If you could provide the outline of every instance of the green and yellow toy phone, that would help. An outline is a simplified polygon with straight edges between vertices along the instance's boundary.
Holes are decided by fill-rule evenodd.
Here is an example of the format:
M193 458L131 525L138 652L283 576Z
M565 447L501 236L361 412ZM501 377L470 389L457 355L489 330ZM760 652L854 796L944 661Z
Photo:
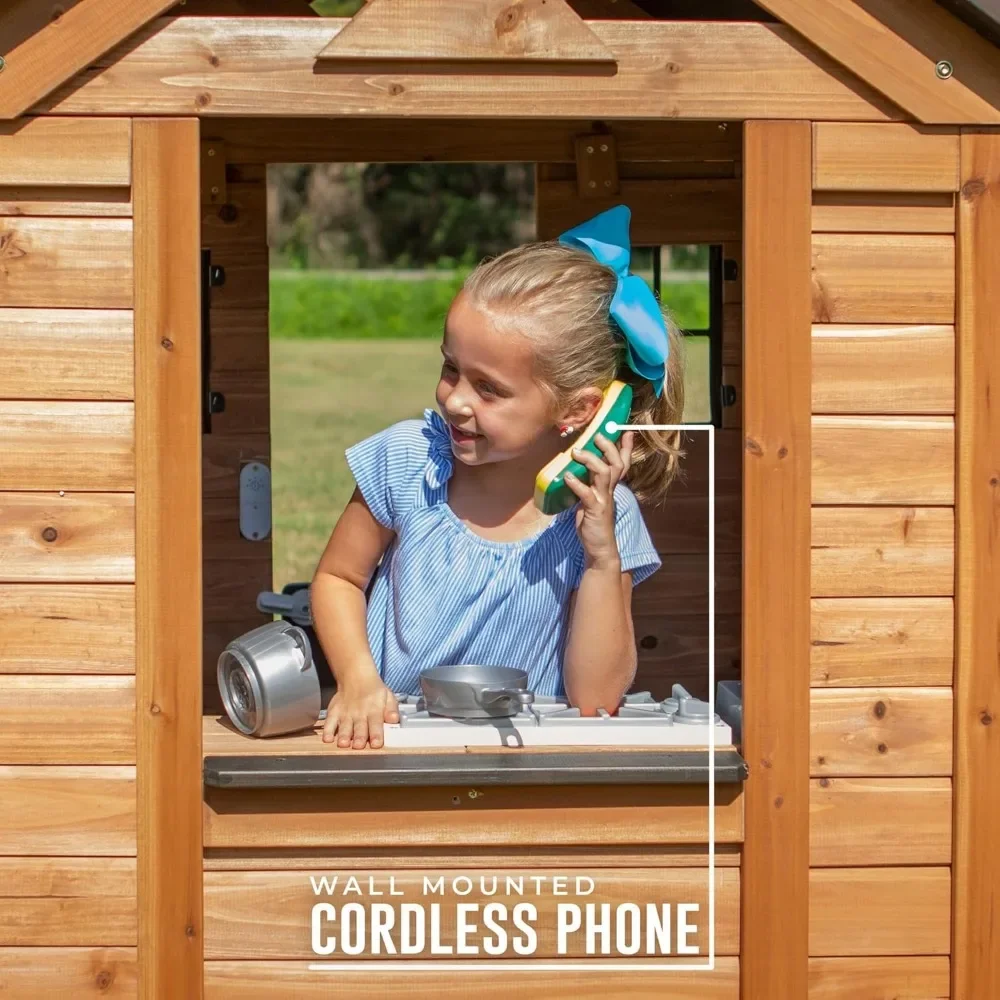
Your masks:
M594 438L599 432L612 442L617 442L623 432L619 429L609 431L606 424L613 422L619 425L628 423L633 395L631 385L615 380L606 391L599 410L575 443L548 462L536 477L534 500L535 506L545 514L555 514L572 506L579 499L565 483L564 478L567 470L584 483L589 483L589 469L572 458L572 450L576 448L590 452L603 459L603 453L594 442Z

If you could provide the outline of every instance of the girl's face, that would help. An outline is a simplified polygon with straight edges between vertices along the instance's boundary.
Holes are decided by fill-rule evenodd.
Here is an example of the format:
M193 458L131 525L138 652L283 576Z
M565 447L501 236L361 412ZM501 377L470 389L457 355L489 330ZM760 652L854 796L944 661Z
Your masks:
M514 333L497 332L488 316L471 305L464 293L460 292L449 309L442 348L443 362L436 394L437 403L450 428L452 449L457 458L469 466L502 461L551 448L556 422L551 399L535 380L533 370L533 348L527 337Z

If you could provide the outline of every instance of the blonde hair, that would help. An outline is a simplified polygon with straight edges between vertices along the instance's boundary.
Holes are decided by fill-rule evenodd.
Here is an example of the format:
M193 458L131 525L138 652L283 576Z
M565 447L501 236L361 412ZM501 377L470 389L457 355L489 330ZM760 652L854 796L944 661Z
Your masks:
M634 391L630 423L680 424L683 411L683 336L670 312L661 305L668 333L669 355L663 391L657 400L652 384L629 369L624 354L624 339L608 311L618 283L614 272L583 250L550 240L522 245L483 262L466 279L463 289L471 305L485 311L499 328L520 331L535 343L535 375L560 409L570 404L581 390L595 386L603 392L616 378L629 383ZM680 432L645 431L637 435L627 482L640 501L653 504L663 501L673 480L678 476L681 457Z

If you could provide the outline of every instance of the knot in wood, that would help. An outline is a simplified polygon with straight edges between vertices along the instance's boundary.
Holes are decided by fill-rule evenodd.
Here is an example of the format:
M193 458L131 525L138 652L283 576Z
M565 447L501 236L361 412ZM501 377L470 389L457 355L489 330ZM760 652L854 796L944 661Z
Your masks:
M763 455L763 450L759 443L753 439L748 437L745 441L745 450L757 457Z
M195 102L197 106L203 108L208 106L211 102L211 94L204 92L197 95Z
M884 719L886 712L886 705L882 700L875 703L873 710L875 716L879 719Z
M150 711L152 715L157 715L161 713L161 707L157 704L153 703L150 707Z
M987 726L991 725L993 721L993 717L989 710L983 710L980 714L980 721L982 725Z
M103 969L95 976L95 982L97 986L102 992L108 989L113 984L113 975L107 970Z
M887 753L888 748L885 743L879 743L877 746L877 750L879 754L883 754Z
M42 532L42 538L47 542L54 542L58 537L58 531L53 526L46 526Z
M518 5L505 8L499 14L495 22L496 31L498 36L508 33L516 29L524 17L524 11L522 6Z
M171 339L164 337L166 338L161 339L161 347L169 351L173 349L173 343Z
M783 796L778 795L774 801L775 808L780 809L783 804Z
M195 935L195 929L192 924L188 924L185 928L185 933L188 938L193 938Z
M828 788L830 784L830 780L825 777L819 778L819 783L820 787L824 788Z
M973 200L980 197L985 193L987 186L982 179L974 178L964 183L961 189L961 195L964 200Z
M679 73L681 69L680 65L672 61L665 64L665 68L668 73L672 75Z
M238 218L239 212L235 205L227 203L221 206L218 215L221 221L225 223L234 223Z
M402 84L395 82L389 85L388 92L390 96L398 96L403 93L405 89Z
M639 646L644 649L654 649L658 644L658 640L656 636L650 635L648 636L643 636L640 640Z
M777 458L782 459L786 457L788 453L788 450L786 446L781 446L777 453Z

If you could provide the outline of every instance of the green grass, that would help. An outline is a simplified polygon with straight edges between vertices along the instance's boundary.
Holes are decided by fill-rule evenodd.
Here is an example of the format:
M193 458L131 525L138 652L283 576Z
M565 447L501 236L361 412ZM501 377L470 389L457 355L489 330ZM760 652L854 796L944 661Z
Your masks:
M272 273L270 285L270 321L272 338L360 340L386 339L423 339L440 337L448 307L462 284L462 274L411 280L389 277L377 279L319 272L276 272ZM702 281L663 284L661 298L672 311L681 327L687 329L703 329L708 323L707 289Z

